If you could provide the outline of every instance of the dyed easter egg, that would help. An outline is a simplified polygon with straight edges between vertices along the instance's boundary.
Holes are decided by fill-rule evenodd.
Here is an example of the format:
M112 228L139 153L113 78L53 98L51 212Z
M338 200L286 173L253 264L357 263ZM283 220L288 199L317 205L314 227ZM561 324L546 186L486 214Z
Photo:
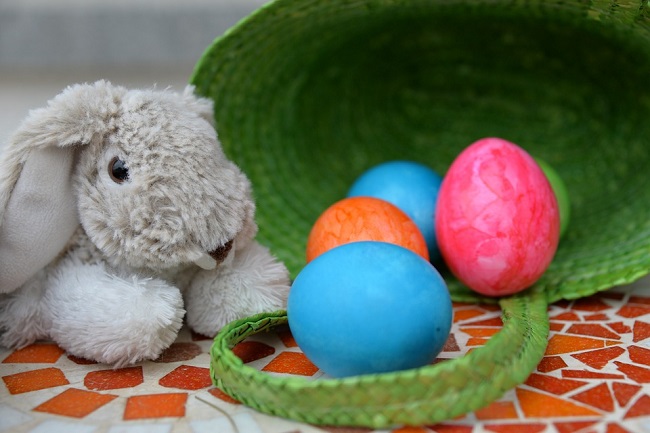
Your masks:
M556 172L554 168L544 161L536 157L535 160L542 169L550 183L558 202L559 215L560 219L560 238L562 238L566 232L569 224L571 211L568 191L566 185L560 175Z
M442 349L449 335L452 322L452 304L445 282L431 263L409 250L396 245L382 242L364 241L347 244L331 249L307 264L295 279L289 292L287 312L289 326L298 346L313 363L330 376L338 377L394 371L418 367L431 363Z
M410 161L389 161L373 167L362 174L353 184L348 193L348 197L363 196L370 196L385 200L395 205L407 214L415 223L422 233L427 244L429 255L432 260L439 257L439 253L435 235L434 218L438 192L443 178L433 170L425 165Z
M425 239L415 223L400 209L387 201L371 197L351 197L336 202L321 214L311 229L307 242L306 254L308 262L326 251L343 244L359 241L381 241L396 244L411 250L428 260L429 256Z
M558 245L560 221L557 200L550 184L542 170L532 157L521 148L514 144L500 138L488 138L477 141L467 148L455 159L444 178L439 194L436 216L436 233L443 258L455 276L466 285L477 292L490 296L500 296L516 293L530 286L538 280L552 260Z

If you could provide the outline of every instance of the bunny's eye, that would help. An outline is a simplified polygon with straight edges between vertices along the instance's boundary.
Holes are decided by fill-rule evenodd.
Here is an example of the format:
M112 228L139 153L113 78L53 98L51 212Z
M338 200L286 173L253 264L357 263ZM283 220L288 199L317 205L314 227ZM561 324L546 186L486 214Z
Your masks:
M108 172L112 180L117 183L120 184L124 182L128 179L129 175L128 169L123 161L117 157L113 157L109 163L108 168Z

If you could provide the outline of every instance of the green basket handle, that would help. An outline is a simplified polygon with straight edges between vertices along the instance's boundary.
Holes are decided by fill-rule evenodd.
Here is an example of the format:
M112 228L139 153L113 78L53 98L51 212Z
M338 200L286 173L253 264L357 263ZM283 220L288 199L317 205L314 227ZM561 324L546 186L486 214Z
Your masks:
M307 380L306 378L273 376L246 365L230 350L238 343L250 336L287 323L286 312L264 313L230 323L215 338L211 351L211 375L216 386L235 399L261 412L315 425L348 426L386 428L398 425L429 425L479 409L502 396L506 391L525 381L543 357L548 342L549 324L546 298L543 293L531 290L516 296L501 299L499 303L502 309L503 328L484 345L459 358L415 369L391 373L367 375L336 379Z

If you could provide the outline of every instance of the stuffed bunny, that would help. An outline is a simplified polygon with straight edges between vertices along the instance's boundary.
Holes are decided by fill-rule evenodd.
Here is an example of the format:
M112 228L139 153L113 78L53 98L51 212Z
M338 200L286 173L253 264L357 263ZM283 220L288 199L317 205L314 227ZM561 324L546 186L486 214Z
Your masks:
M191 85L181 95L170 91L131 90L102 81L68 87L44 108L32 111L7 144L0 166L0 344L17 348L49 337L72 355L119 366L158 357L174 340L185 318L190 329L211 337L227 322L254 313L285 308L290 280L285 266L274 258L267 249L255 241L254 204L249 180L223 153L213 126L212 101L194 96Z

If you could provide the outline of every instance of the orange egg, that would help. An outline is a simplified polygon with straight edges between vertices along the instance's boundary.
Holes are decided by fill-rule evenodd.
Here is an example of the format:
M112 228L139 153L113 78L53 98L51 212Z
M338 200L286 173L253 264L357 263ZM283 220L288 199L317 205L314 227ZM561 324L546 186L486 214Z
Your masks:
M425 239L418 227L404 212L394 205L381 199L370 197L350 197L337 202L331 206L317 219L308 237L306 254L308 262L326 251L341 245L358 241L379 241L395 244L411 250L428 261L429 257L428 250Z

